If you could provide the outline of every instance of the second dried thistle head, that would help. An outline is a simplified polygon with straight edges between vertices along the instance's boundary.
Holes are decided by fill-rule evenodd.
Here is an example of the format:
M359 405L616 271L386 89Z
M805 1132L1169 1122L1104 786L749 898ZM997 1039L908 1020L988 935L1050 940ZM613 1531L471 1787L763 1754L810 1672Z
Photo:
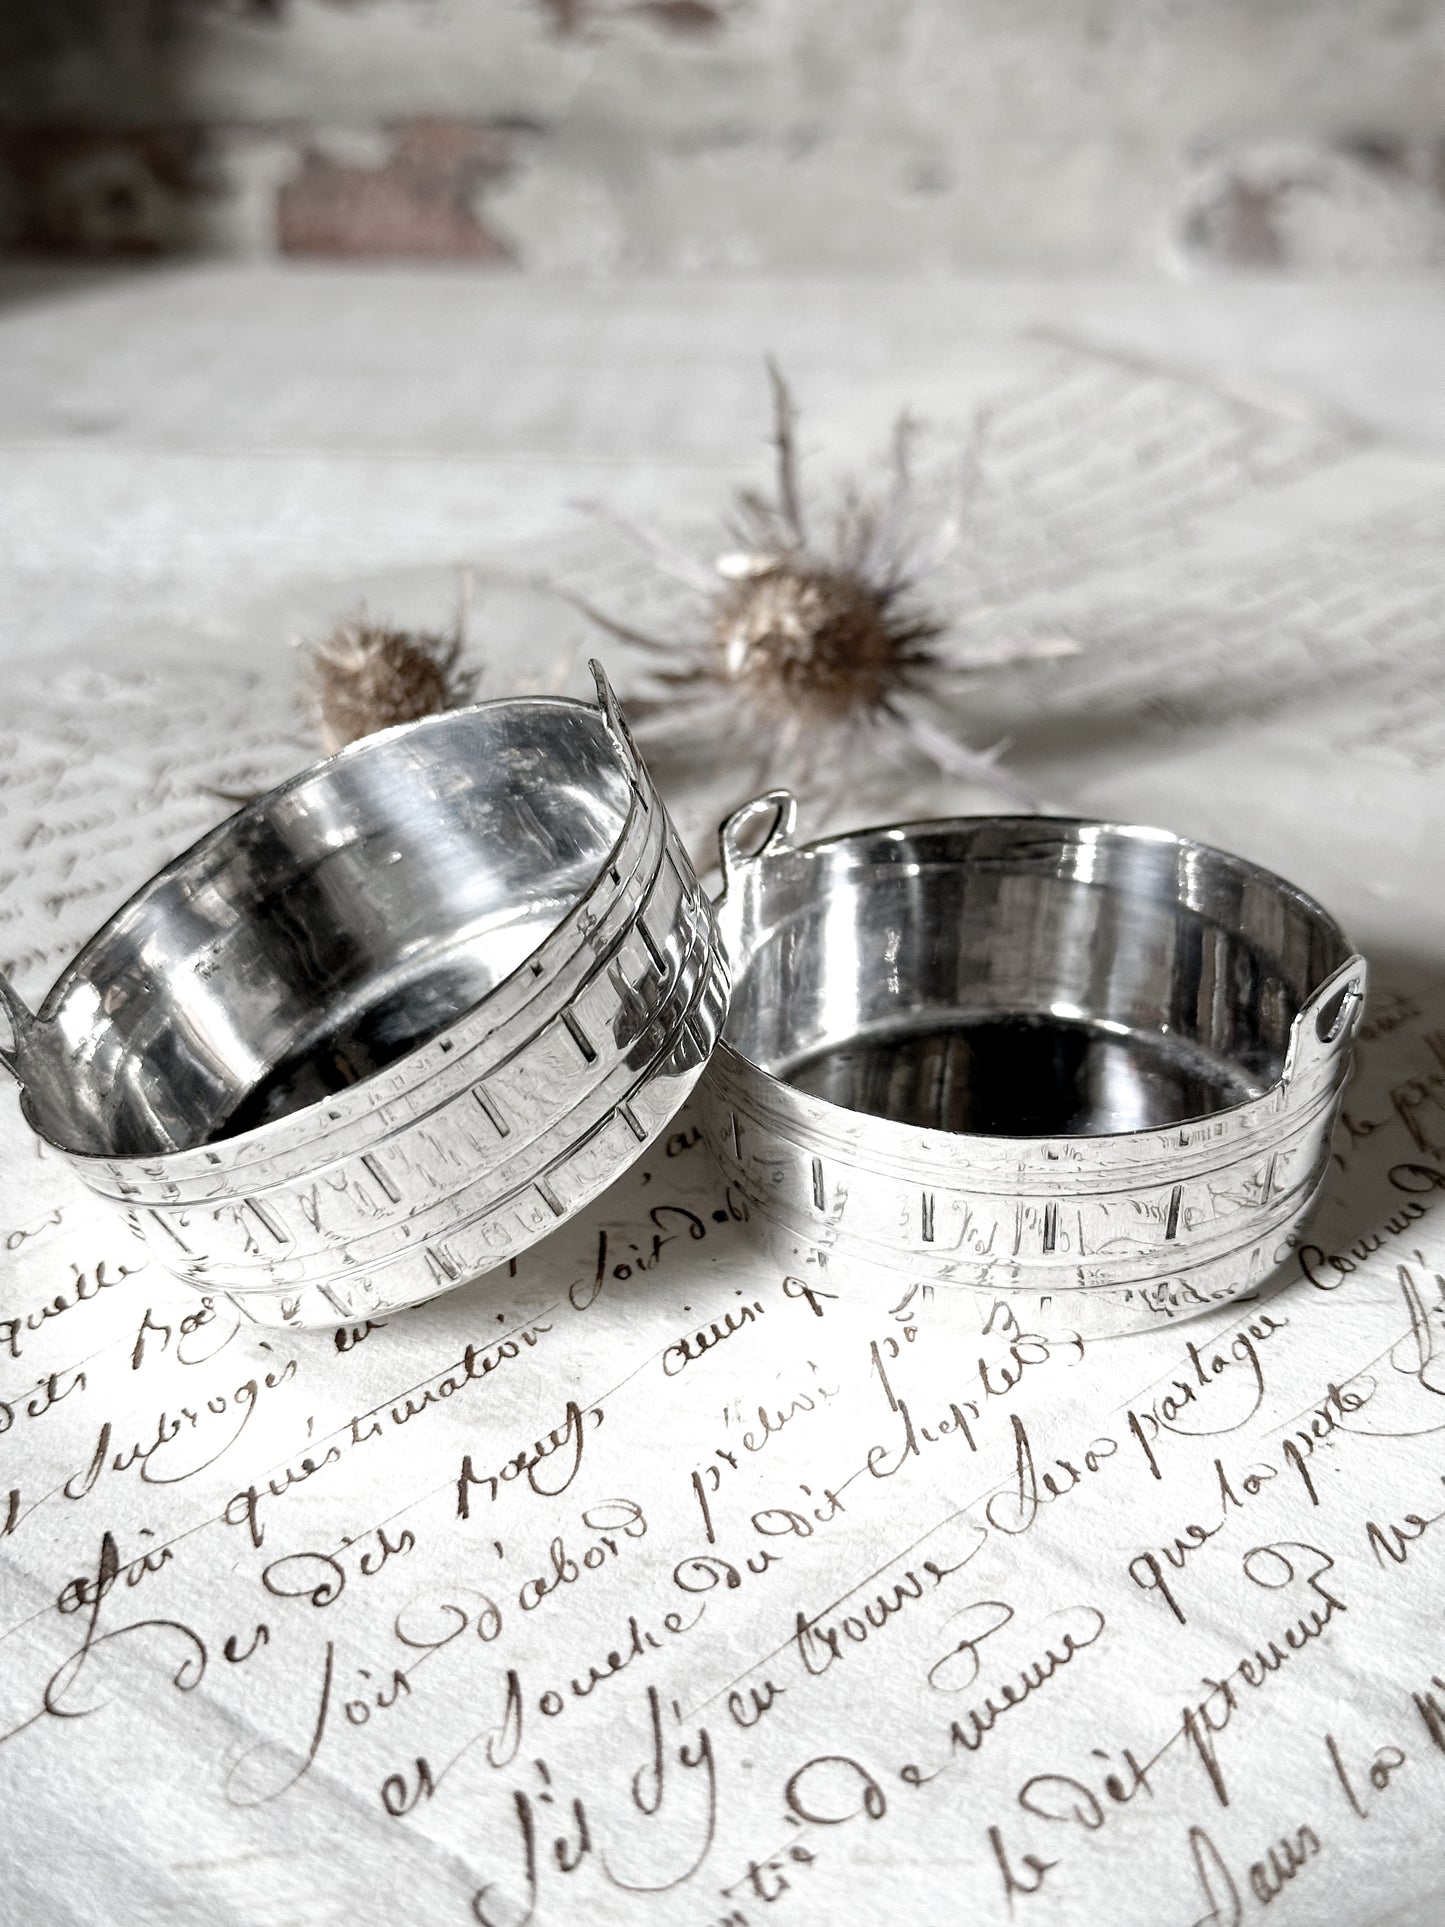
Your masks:
M301 674L300 703L324 751L329 754L379 730L466 704L473 698L479 672L458 667L463 645L460 627L451 635L405 630L358 618L342 624L309 651Z

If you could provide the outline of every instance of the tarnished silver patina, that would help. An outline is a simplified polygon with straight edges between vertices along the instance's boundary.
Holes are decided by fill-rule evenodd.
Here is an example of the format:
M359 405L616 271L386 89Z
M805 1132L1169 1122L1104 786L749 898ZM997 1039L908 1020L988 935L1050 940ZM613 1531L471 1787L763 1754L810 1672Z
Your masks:
M1365 988L1365 965L1321 906L1283 880L1233 856L1155 829L1042 817L953 819L869 830L795 848L793 797L776 790L730 817L721 834L725 890L717 911L733 974L732 1006L703 1088L706 1131L726 1174L743 1192L783 1267L819 1289L933 1287L971 1295L982 1319L1002 1299L1025 1329L1107 1335L1186 1316L1258 1285L1276 1268L1323 1177Z
M89 941L33 1014L0 979L0 1058L21 1081L26 1118L96 1192L115 1201L161 1264L203 1291L223 1292L261 1322L328 1323L404 1307L506 1262L575 1212L632 1161L682 1104L708 1060L726 1003L726 972L711 909L596 665L600 706L551 697L488 702L371 736L251 803L163 870Z

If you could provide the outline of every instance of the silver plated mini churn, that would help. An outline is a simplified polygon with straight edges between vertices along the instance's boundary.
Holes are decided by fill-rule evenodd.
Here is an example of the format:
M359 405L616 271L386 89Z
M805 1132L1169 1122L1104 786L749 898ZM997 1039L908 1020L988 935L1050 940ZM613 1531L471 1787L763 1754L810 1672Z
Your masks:
M0 979L0 1059L20 1080L25 1117L97 1193L113 1201L164 1267L266 1323L331 1323L408 1306L507 1261L568 1218L630 1164L683 1103L708 1060L727 1000L726 971L710 907L597 664L598 707L554 697L494 701L394 728L363 740L247 805L159 873L86 944L33 1014Z
M703 1089L705 1131L726 1174L744 1193L782 1268L825 1289L931 1287L970 1297L983 1323L1002 1299L1026 1330L1114 1334L1189 1315L1259 1285L1279 1264L1323 1177L1365 987L1365 965L1321 906L1288 883L1243 860L1160 830L1044 817L960 819L887 827L794 847L794 798L776 790L734 814L720 832L725 889L717 911L734 978L730 1010Z

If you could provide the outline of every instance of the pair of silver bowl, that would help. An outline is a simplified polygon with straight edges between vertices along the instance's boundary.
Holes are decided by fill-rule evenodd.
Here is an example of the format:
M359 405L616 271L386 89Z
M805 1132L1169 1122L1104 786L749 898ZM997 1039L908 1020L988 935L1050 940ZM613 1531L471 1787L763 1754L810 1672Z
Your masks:
M1272 1269L1322 1178L1364 988L1364 966L1317 903L1254 865L1158 831L1046 818L975 818L888 828L795 848L793 799L777 791L731 816L721 832L725 892L715 907L703 892L599 668L597 706L550 697L484 703L370 737L250 804L159 873L88 942L33 1015L0 977L0 1058L20 1080L25 1117L127 1220L166 1269L265 1323L327 1324L412 1305L513 1258L604 1190L666 1126L702 1076L706 1135L785 1268L828 1289L938 1287L1007 1300L1024 1326L1113 1333L1185 1314L1254 1286Z

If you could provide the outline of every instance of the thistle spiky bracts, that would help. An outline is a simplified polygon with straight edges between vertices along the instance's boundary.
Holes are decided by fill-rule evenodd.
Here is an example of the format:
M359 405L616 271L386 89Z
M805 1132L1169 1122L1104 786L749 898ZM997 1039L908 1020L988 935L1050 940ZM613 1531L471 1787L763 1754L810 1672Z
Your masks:
M801 490L794 400L780 371L770 362L775 468L773 493L742 490L727 521L730 548L708 566L624 522L618 525L654 563L703 601L702 633L691 640L669 641L647 634L576 597L571 598L601 627L644 650L653 687L629 698L628 709L642 726L659 717L706 731L743 724L761 747L759 778L804 782L825 762L844 779L858 754L873 747L911 745L945 772L1020 796L1023 786L997 762L998 750L975 750L923 712L956 678L994 667L1076 653L1072 639L1054 636L969 646L957 636L982 610L951 616L924 603L920 588L959 543L978 476L982 423L957 468L951 509L932 531L919 530L911 460L916 426L906 414L898 419L878 484L845 488L819 540Z
M462 639L460 626L450 636L404 629L357 618L343 623L320 642L309 647L301 677L300 701L323 749L328 754L378 730L460 706L473 699L479 672L461 667Z

